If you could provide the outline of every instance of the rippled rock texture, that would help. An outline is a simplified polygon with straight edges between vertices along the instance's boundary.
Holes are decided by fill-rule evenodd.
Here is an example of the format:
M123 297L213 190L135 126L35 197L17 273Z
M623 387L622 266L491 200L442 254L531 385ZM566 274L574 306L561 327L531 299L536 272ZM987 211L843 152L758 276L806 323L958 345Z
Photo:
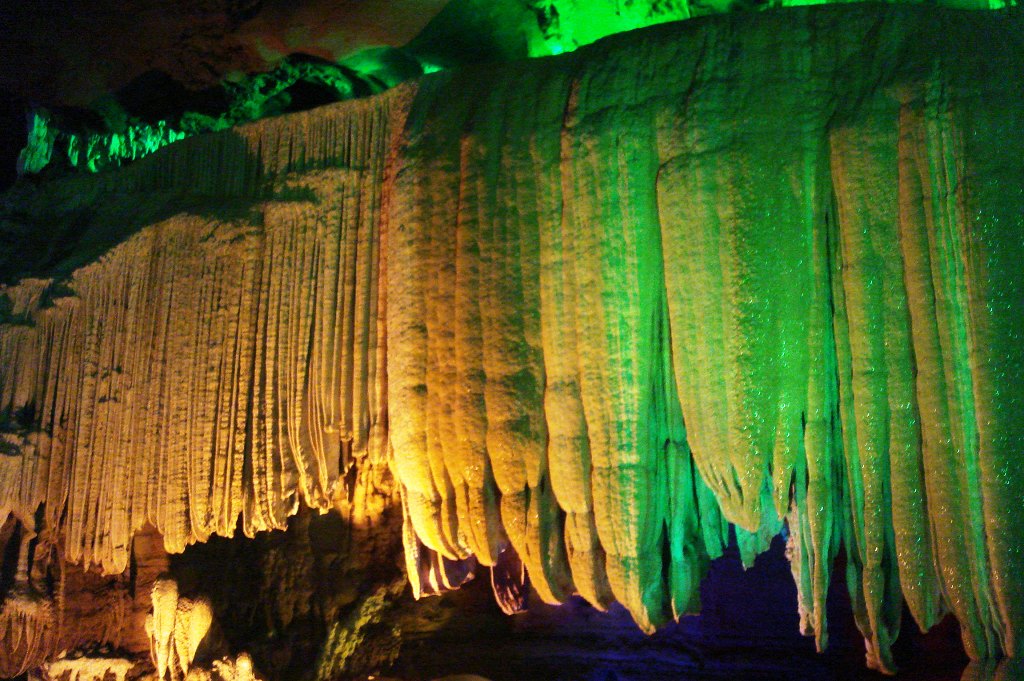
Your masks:
M6 650L11 670L39 664L54 649L40 643L62 607L46 571L64 560L115 574L128 570L133 535L152 524L171 553L214 536L282 529L300 508L345 508L365 528L400 504L408 575L417 595L452 589L483 567L497 565L494 588L504 606L516 606L526 578L542 600L555 603L578 593L598 609L620 602L646 631L699 609L699 585L710 561L723 553L732 526L747 564L785 529L803 632L826 644L825 598L832 579L845 579L871 667L890 671L903 601L923 629L952 611L972 659L1021 654L1024 478L1018 469L1024 392L1024 94L1021 14L887 7L842 7L727 16L622 35L562 57L437 73L378 96L185 140L125 169L8 194L4 218L8 277L32 275L2 289L0 411L3 421L0 517L14 517L16 566L4 583L3 627L23 627L29 647ZM845 551L844 574L832 574L838 551ZM398 487L380 483L390 468Z

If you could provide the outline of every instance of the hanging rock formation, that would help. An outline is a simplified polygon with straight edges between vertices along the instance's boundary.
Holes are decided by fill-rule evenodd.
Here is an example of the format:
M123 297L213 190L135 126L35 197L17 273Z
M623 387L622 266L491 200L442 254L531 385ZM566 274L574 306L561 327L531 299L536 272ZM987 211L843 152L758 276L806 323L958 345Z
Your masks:
M838 550L846 551L846 580L871 667L890 671L903 598L923 629L950 610L961 623L967 652L976 659L1021 655L1024 478L1015 467L1024 438L1018 414L1024 400L1024 193L1024 85L1014 76L1024 65L1024 15L897 7L845 7L722 17L619 36L563 57L439 73L376 97L187 140L121 171L39 190L46 201L140 202L126 228L92 218L78 238L103 256L51 278L26 279L2 289L0 515L60 538L67 560L124 572L134 532L151 522L172 552L217 535L281 528L300 503L324 510L336 494L356 492L359 467L389 461L400 483L410 577L421 594L457 586L479 565L499 567L492 578L504 608L518 608L525 580L550 603L579 593L599 609L619 600L646 631L699 608L698 584L733 528L748 563L786 526L803 630L826 645L825 598Z

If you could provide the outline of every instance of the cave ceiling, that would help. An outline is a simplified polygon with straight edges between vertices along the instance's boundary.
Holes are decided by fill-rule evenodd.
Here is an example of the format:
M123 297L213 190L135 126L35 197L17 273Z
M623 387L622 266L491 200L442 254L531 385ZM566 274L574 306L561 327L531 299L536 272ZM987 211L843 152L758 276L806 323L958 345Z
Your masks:
M234 73L269 70L282 57L298 52L336 60L368 47L399 46L409 42L445 6L445 0L370 0L365 2L318 0L295 3L284 0L110 0L67 2L43 0L29 3L3 3L0 16L5 35L0 45L0 60L4 65L0 86L25 99L45 105L89 105L105 94L119 89L144 72L157 69L190 88L211 86Z

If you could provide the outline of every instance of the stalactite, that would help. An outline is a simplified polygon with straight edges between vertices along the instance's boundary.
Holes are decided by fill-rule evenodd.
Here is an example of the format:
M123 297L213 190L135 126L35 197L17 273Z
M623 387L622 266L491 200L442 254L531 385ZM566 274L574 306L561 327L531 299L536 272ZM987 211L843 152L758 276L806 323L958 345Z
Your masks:
M845 546L848 583L872 668L894 670L889 649L899 630L902 598L925 629L938 620L953 593L973 656L989 656L1012 639L1003 629L1020 598L1005 578L989 576L996 551L982 549L986 517L1004 538L1013 532L990 504L1017 487L990 477L991 497L984 497L977 440L974 398L978 367L971 334L1014 315L1006 292L1001 315L970 313L968 269L951 255L979 251L964 235L962 164L969 163L957 118L981 108L976 101L933 104L915 160L907 159L906 122L922 98L907 82L959 93L971 78L955 63L883 43L829 98L835 56L857 48L854 33L824 44L814 23L787 30L797 49L719 24L671 46L652 30L643 44L606 44L595 61L515 71L511 89L472 72L431 80L418 95L399 157L400 177L389 229L414 235L388 252L389 272L416 270L418 285L389 276L390 303L401 309L391 328L392 410L413 406L418 419L393 422L397 473L416 493L408 497L411 526L437 551L486 555L473 533L494 523L493 512L461 502L465 463L447 450L445 419L475 418L456 441L484 434L508 538L544 598L559 600L548 575L559 550L538 561L529 528L554 524L563 534L573 587L601 608L613 594L645 628L690 611L707 559L719 555L733 521L742 558L750 565L786 521L803 631L827 646L825 604L835 556ZM536 420L529 408L531 316L540 308L547 460L532 468ZM530 471L546 474L561 512L528 511L536 491ZM456 386L474 397L452 411L448 352L467 364ZM755 79L735 53L754 54L786 75L777 79ZM901 215L924 210L934 225L912 237ZM480 289L476 298L450 294L452 260L456 277ZM915 275L943 288L930 303L915 292ZM967 528L968 551L942 544L955 527ZM927 431L933 421L952 430L941 447ZM914 162L937 188L915 189ZM1019 294L1020 279L1007 269L999 280ZM996 605L995 580L1003 582L1008 608ZM1000 426L1000 442L1016 441L1008 424ZM1004 106L1018 110L1020 98L1003 97ZM926 387L934 370L947 383ZM441 313L455 307L455 330ZM509 396L506 375L522 381ZM925 234L932 253L912 244ZM558 181L545 159L558 157ZM926 324L939 325L929 347ZM490 499L486 479L476 493Z
M8 541L18 543L17 562L11 583L5 584L0 605L0 634L5 645L0 649L0 674L7 678L12 678L20 675L44 662L58 638L59 613L55 609L52 596L34 584L30 574L30 567L36 535L23 525L22 532L14 532Z
M380 427L383 376L379 366L377 265L383 160L396 124L385 101L351 107L338 117L346 140L317 161L307 157L298 167L334 164L339 167L286 175L275 188L284 198L263 203L257 195L247 216L222 220L181 214L145 228L61 284L32 281L2 291L11 302L11 319L1 335L5 356L18 360L1 373L3 414L26 422L3 433L15 456L2 457L0 472L8 490L1 510L27 520L45 501L46 527L59 529L68 560L116 573L126 570L132 535L148 521L160 531L169 550L178 551L213 534L232 535L240 515L245 534L282 527L301 501L315 508L328 508L336 479L356 458L383 457ZM209 141L219 159L231 152L241 166L254 147L266 173L289 170L299 162L268 155L302 130L270 124L237 150L220 137ZM170 150L131 172L133 178L173 174L175 163L195 163L196 150ZM227 165L188 167L200 177L225 176ZM389 101L400 102L407 90L400 90Z
M978 64L990 57L1006 74L1020 69L1019 17L976 17L954 24L914 9L832 9L659 27L557 58L438 74L381 96L189 140L119 172L93 178L95 196L185 191L197 204L126 234L119 244L64 278L26 281L0 289L0 407L0 514L49 530L72 561L123 572L134 533L151 522L173 552L217 534L280 528L300 504L321 509L360 484L367 467L390 465L398 482L408 577L417 596L454 588L484 565L503 609L521 608L527 582L550 603L579 593L599 609L621 601L645 631L698 609L700 579L734 534L745 565L785 529L803 631L826 646L825 601L839 549L870 666L891 672L903 598L921 628L953 611L973 659L1019 654L1024 604L1020 521L1024 479L1014 468L1024 433L1018 415L1024 392L1021 173L1022 85L995 81ZM167 623L154 614L153 630L168 642Z

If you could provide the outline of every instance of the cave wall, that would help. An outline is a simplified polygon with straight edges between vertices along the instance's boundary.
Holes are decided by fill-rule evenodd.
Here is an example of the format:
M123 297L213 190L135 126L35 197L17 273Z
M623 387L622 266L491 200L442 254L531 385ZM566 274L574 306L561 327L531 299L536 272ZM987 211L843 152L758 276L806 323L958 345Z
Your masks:
M1016 418L1022 375L1022 93L1021 15L896 7L842 7L720 17L619 36L563 57L437 73L379 96L185 140L125 169L13 193L6 216L16 229L57 225L24 259L51 273L4 287L0 329L1 517L10 516L48 542L20 541L3 606L13 614L53 597L51 585L28 574L43 546L60 545L63 560L117 574L127 570L133 535L151 523L172 553L215 536L283 528L301 506L324 510L373 490L363 471L391 466L400 488L376 506L401 505L409 577L420 594L459 585L476 562L508 568L494 590L508 598L526 572L540 597L556 603L578 592L599 609L620 601L645 631L699 608L699 582L734 528L746 563L786 527L803 631L825 645L824 599L832 579L845 578L871 666L889 670L903 599L921 628L952 610L974 659L1018 654L1024 595L1018 582L1024 479L1013 470L1023 433ZM831 574L840 546L846 552L845 575ZM59 247L70 234L78 256Z

